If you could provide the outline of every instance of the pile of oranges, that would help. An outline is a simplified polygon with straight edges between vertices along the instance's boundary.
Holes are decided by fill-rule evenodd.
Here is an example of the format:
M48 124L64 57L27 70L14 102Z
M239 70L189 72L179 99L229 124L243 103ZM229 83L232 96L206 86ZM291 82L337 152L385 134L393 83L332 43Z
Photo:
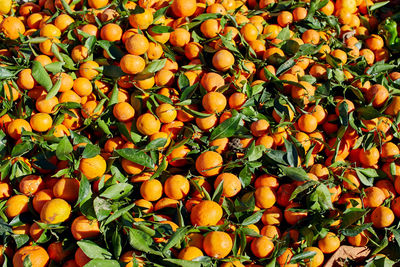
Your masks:
M399 61L387 45L379 24L397 10L393 3L367 0L301 0L289 1L267 0L113 0L56 0L22 1L0 0L0 265L13 267L174 266L237 266L322 266L330 260L349 266L391 266L399 260L400 246L400 82ZM353 247L365 247L370 255L362 257L351 252ZM339 253L341 247L349 251L345 258Z

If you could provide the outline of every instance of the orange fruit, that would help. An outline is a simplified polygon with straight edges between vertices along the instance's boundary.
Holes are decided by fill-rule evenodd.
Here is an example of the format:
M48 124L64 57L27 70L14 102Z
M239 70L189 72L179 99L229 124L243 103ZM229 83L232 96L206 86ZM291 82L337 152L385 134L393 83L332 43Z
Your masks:
M95 157L91 158L85 158L81 159L79 167L79 169L89 180L93 179L97 177L101 177L105 172L107 167L106 162L102 156L100 155L96 155Z
M31 266L40 267L46 267L49 261L49 256L46 250L42 247L38 245L32 246L34 245L28 245L30 246L25 246L16 251L14 255L13 254L13 258L12 262L14 267L23 267L25 266L24 261L26 257L29 257L30 263L31 261Z
M223 49L218 51L214 54L214 55L212 59L212 64L217 70L222 71L226 71L231 68L235 61L234 57L230 51Z
M322 251L319 248L315 247L307 247L302 251L306 252L311 251L317 253L310 259L306 259L305 262L307 267L315 267L322 266L322 265L324 261L324 255Z
M128 54L124 56L123 56L120 62L120 66L123 72L127 73L128 74L135 74L139 73L143 71L145 67L145 61L142 57L135 55Z
M198 257L200 257L204 255L202 251L198 248L193 246L187 246L179 252L178 258L184 260L188 260L190 261Z
M78 216L80 217L76 217L72 223L71 227L71 231L73 236L76 240L79 240L98 236L100 233L99 225L98 221L94 220L90 220L88 219L84 216Z
M222 195L226 197L232 197L236 195L241 191L242 185L238 177L235 175L231 173L220 173L222 174L218 175L214 183L215 190L222 181L223 183Z
M140 133L144 134L145 135L149 135L149 136L158 132L159 132L161 125L160 121L153 115L150 113L145 113L138 117L138 118L136 122L136 126Z
M233 243L231 237L227 233L219 231L215 231L208 233L204 238L203 243L203 247L206 254L211 257L219 259L222 258L226 257L231 251L233 246Z
M395 216L392 210L391 209L384 206L379 206L375 208L371 214L371 220L373 224L374 227L379 228L383 228L388 227L394 222Z
M335 252L340 246L340 240L334 233L330 232L328 232L325 237L319 240L318 243L318 248L325 254L329 254Z
M163 187L161 183L161 182L156 179L151 179L153 180L148 180L143 182L140 188L140 191L141 195L145 200L150 201L156 201L161 198L163 191Z
M1 21L0 27L0 31L8 38L15 40L19 38L19 34L23 35L25 32L25 27L23 23L18 18L13 16L9 16Z
M5 215L10 218L12 218L20 214L28 211L28 206L29 198L25 195L14 195L8 199L5 205L6 206L5 211Z
M203 226L205 226L216 225L221 218L222 218L223 212L223 211L220 205L215 202L207 200L204 200L200 202L200 203L193 207L190 217L192 225Z
M41 221L48 224L58 224L63 222L67 220L69 217L71 213L71 206L64 200L59 198L55 198L55 199L50 200L44 204L41 210L40 215Z
M190 184L189 182L184 176L180 175L173 175L168 178L165 182L164 187L164 191L167 196L172 199L178 200L182 199L188 195L190 188Z
M252 241L251 246L251 250L254 255L255 256L259 258L265 258L267 257L273 252L274 248L274 244L269 238L265 236L261 236L261 237L256 238Z
M207 151L205 152L204 152L197 158L195 163L196 169L202 176L204 176L208 177L218 175L222 169L222 165L223 161L222 156L216 152L211 151Z

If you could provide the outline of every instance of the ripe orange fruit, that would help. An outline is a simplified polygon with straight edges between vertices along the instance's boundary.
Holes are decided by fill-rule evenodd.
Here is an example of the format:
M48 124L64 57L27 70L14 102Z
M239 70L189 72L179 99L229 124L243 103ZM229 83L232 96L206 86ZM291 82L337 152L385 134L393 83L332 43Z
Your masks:
M380 188L373 186L371 187L369 187L364 190L365 194L365 196L363 199L364 206L367 207L375 208L378 207L383 204L383 203L385 199L386 198L384 193Z
M190 35L189 31L183 28L176 28L170 35L169 42L174 46L179 47L183 47L190 42L191 35Z
M203 176L209 177L212 176L218 175L222 169L223 160L221 155L216 152L211 151L207 151L200 154L200 155L196 160L195 164L196 166L196 170Z
M25 32L25 27L23 23L18 18L13 16L9 16L1 21L0 27L0 31L8 38L15 40L19 38L19 34L23 35Z
M359 157L361 163L366 166L372 166L378 163L380 156L379 150L375 147L372 148L368 150L360 150Z
M32 131L31 125L25 120L23 119L16 119L14 120L8 124L7 130L7 134L13 138L14 139L18 139L21 137L22 131Z
M127 54L124 56L123 56L120 62L120 66L123 72L127 73L128 74L135 74L139 73L144 70L146 64L143 58L139 56L135 55Z
M63 199L70 202L76 201L78 199L80 182L76 179L72 178L60 178L53 186L53 194L55 197Z
M218 51L214 54L214 55L212 59L212 64L217 70L222 71L226 71L231 68L235 61L234 57L230 51L223 49Z
M178 258L184 260L188 260L190 261L198 257L200 257L204 255L202 251L198 248L193 246L187 246L179 252Z
M270 187L266 186L262 186L257 188L254 194L256 201L256 206L262 209L268 209L272 207L275 204L276 200L276 196L274 192Z
M171 9L173 13L176 17L187 17L191 16L195 13L197 8L196 1L197 0L175 0L172 2Z
M174 121L177 116L177 111L173 105L166 103L162 103L164 104L159 105L156 110L156 114L159 119L161 123L169 123L173 121Z
M149 44L148 40L144 35L140 34L134 34L126 40L125 45L126 50L131 54L138 56L145 54L148 50L149 48Z
M145 135L152 135L158 132L159 132L161 125L160 121L153 115L150 113L145 113L138 117L138 118L136 122L136 126L139 132Z
M81 64L79 68L79 72L80 76L86 78L90 80L93 80L99 73L100 72L96 69L100 67L98 63L94 61L86 61L85 63ZM72 86L71 87L72 89Z
M310 114L304 114L299 118L298 122L298 126L300 130L307 133L311 133L315 131L317 129L318 123L317 119L312 115Z
M149 201L156 201L161 198L163 191L163 187L160 181L156 179L152 179L150 180L144 181L141 186L140 189L141 196L146 200Z
M123 32L121 27L117 24L113 23L109 23L109 24L104 25L101 29L100 33L101 39L106 40L112 42L116 42L121 40L122 34Z
M42 208L40 214L41 221L48 224L58 224L63 222L67 220L69 217L71 213L71 206L64 200L59 198L55 198L45 203Z
M30 246L25 246L16 251L13 257L13 258L12 262L14 267L23 267L25 266L24 261L26 257L29 257L30 263L31 261L31 266L40 267L46 267L49 261L49 256L46 250L42 247L38 245L32 246L34 245L28 245Z
M33 130L39 132L45 132L49 130L52 126L53 121L51 116L49 114L45 113L36 113L36 114L32 116L30 120L30 124Z
M292 211L291 209L301 208L300 207L301 205L297 203L293 203L286 206L284 213L284 217L287 222L292 225L294 225L299 221L307 217L308 213L305 211Z
M315 252L317 254L310 259L306 259L305 262L307 267L317 267L322 266L322 265L324 261L324 255L322 251L319 248L315 247L308 247L303 250L304 252L309 251Z
M34 210L40 214L40 213L45 203L49 201L53 198L53 195L52 190L48 189L43 189L45 190L38 191L34 196L32 202Z
M172 199L178 200L182 199L188 195L190 188L190 184L189 182L184 176L180 175L173 175L168 178L165 182L164 187L164 191L167 196Z
M205 95L204 95L202 100L202 104L205 110L210 113L218 113L222 112L225 108L227 103L226 97L221 93L217 92L210 92Z
M374 227L378 228L382 228L389 227L394 221L395 217L393 212L391 209L384 206L379 206L375 208L371 214L371 220L373 224Z
M329 254L335 252L340 246L340 240L334 233L330 232L328 232L325 237L319 240L318 243L318 248L325 254Z
M267 257L273 252L274 248L274 244L269 238L265 236L261 236L261 237L256 238L252 241L251 246L251 250L254 255L259 258L265 258Z
M372 100L372 105L377 108L382 107L386 102L389 97L389 93L387 89L382 85L378 84L374 84L367 90L366 94L366 98L370 103Z
M28 211L28 207L29 199L26 195L14 195L8 199L6 203L5 214L8 218L13 218L18 215L20 214Z
M193 207L190 217L192 225L203 226L207 226L216 225L221 218L222 218L223 212L223 211L220 205L215 202L207 200L204 200L200 202L200 203Z
M116 119L121 122L126 122L131 121L134 117L135 113L135 109L132 106L132 105L126 102L121 102L114 105L113 110L113 114Z
M104 159L101 155L96 155L95 157L91 158L87 158L81 159L80 166L79 164L79 169L89 180L93 179L97 177L101 177L105 172L107 167L106 161Z
M143 13L135 14L131 14L129 17L129 22L132 27L136 29L146 30L152 23L153 21L153 14L150 9L146 8Z
M231 173L220 173L222 174L218 175L214 183L215 190L222 181L223 183L222 195L226 197L232 197L236 195L241 191L242 185L238 177L235 175Z
M98 221L94 220L90 220L88 219L84 216L80 216L75 218L71 226L71 230L73 237L77 240L79 240L98 236L100 233L99 225Z
M219 231L214 231L209 233L205 236L205 237L203 241L203 247L206 254L211 257L220 259L225 257L231 252L233 245L233 243L231 237L227 233Z

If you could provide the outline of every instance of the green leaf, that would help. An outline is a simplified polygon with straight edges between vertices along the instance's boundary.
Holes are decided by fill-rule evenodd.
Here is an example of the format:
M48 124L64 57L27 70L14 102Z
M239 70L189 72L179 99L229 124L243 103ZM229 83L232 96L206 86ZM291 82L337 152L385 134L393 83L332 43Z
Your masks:
M64 136L59 143L56 150L56 155L59 160L67 160L69 155L73 150L73 148L71 144L66 136Z
M27 153L34 148L34 144L31 142L21 142L13 147L11 153L11 157L17 157Z
M30 255L29 254L27 255L26 256L23 261L23 267L32 267L32 263L30 259Z
M164 147L167 142L167 138L158 138L148 143L145 148L147 150L152 150Z
M99 221L103 221L104 220L111 214L112 210L111 202L110 201L100 197L96 197L93 202L94 212L95 210L97 220Z
M212 114L200 112L197 111L184 106L181 107L181 108L188 113L198 118L206 118L212 116Z
M344 102L341 102L338 108L339 110L339 118L342 125L347 126L348 126L349 119L348 114L348 105L346 101L342 101Z
M313 258L316 254L316 252L314 251L304 251L306 252L299 253L293 256L291 259L290 263L296 263L301 261L305 259L309 259Z
M83 266L88 267L121 267L120 263L118 261L114 260L95 259L94 259L92 260Z
M128 212L136 205L133 202L132 204L123 208L119 209L109 217L107 219L105 223L104 224L106 225L113 221L117 219L124 214Z
M174 31L174 29L172 27L168 26L158 25L154 25L156 26L151 27L151 32L158 33L156 34L166 33L170 33Z
M396 67L396 65L383 63L382 61L379 61L369 68L366 72L367 75L370 75L377 74L391 70Z
M237 115L233 116L232 117L227 119L216 127L212 132L210 136L210 140L212 141L216 139L223 138L228 138L234 136L238 129L241 121L241 117L238 113Z
M146 253L150 253L157 254L150 246L152 244L152 240L151 236L144 232L136 229L129 228L128 231L128 235L129 243L133 248Z
M201 262L198 262L193 260L191 261L179 259L164 259L164 261L169 262L175 265L175 266L188 267L199 267L203 266Z
M369 120L383 116L384 115L373 107L371 106L365 106L367 107L363 107L359 108L356 110L359 115L360 115L362 119Z
M167 59L165 57L164 59L156 60L154 60L147 65L143 71L139 74L137 75L143 75L151 73L155 73L162 69L165 66L166 62Z
M110 199L118 199L125 196L130 193L133 187L131 184L125 183L117 183L119 184L115 184L109 187L99 196Z
M349 208L351 209L346 209L343 213L342 219L341 228L344 229L348 227L356 222L369 212L367 211L369 210L358 208Z
M242 184L243 189L251 183L251 178L252 174L248 165L246 165L240 172L238 177L240 180Z
M46 98L44 99L48 100L57 95L58 92L61 86L61 79L57 79L56 83L52 87L46 96Z
M104 66L103 67L103 75L112 78L118 78L127 74L122 71L121 67L114 65L108 65Z
M85 147L83 152L82 153L82 158L91 158L95 157L95 156L100 154L100 147L96 145L88 144Z
M242 221L241 225L246 225L244 226L248 225L255 224L259 222L262 216L264 211L263 210L259 210L261 211L258 211L253 214Z
M350 228L347 228L340 231L341 233L342 234L346 236L355 236L359 234L365 230L372 226L372 223L366 223L368 224L364 224Z
M146 167L150 168L154 168L156 166L155 165L151 157L149 156L144 152L140 150L136 149L128 148L124 148L126 149L121 149L115 150L117 154L126 159L133 162Z
M368 179L368 177L366 177L362 171L363 170L361 170L357 168L356 171L357 176L362 184L366 186L373 186L373 179Z
M176 232L171 236L167 243L164 247L162 251L162 252L165 256L167 252L168 251L173 247L182 242L182 241L186 236L189 230L189 226L185 226L187 227L178 228Z
M64 64L66 63L62 62L52 62L54 63L47 64L45 67L46 70L54 74L62 72L63 68L62 70Z
M307 174L303 168L299 167L288 167L281 165L280 166L280 167L286 176L287 176L294 180L299 181L305 181L309 180L309 178Z
M318 196L318 201L320 205L323 210L333 209L333 207L331 199L331 194L326 185L325 184L321 184L316 188L315 192Z
M0 80L3 80L11 78L15 76L14 72L12 72L9 70L3 67L0 67Z
M254 141L252 143L247 152L245 156L250 161L255 161L261 158L263 154L266 149L265 146L261 145L256 146Z
M109 259L113 256L112 255L110 252L103 248L98 245L92 241L86 240L81 240L77 242L78 245L82 250L86 256L92 259L103 259L101 260Z
M301 193L308 190L312 187L318 184L318 182L316 181L311 180L297 187L296 188L292 193L292 194L289 200L291 200L290 201L294 199Z
M76 205L78 205L80 204L89 197L90 197L92 193L91 191L91 187L90 183L87 178L83 175L82 176L80 182L79 188L79 192L78 199L76 203Z
M369 7L369 11L371 12L380 8L388 4L389 3L391 2L389 1L384 1L382 2L374 3L373 5Z
M279 39L283 41L290 39L290 35L291 35L289 28L290 27L286 27L282 29L277 36L276 39Z
M52 88L53 85L49 75L43 66L37 61L33 61L32 64L32 75L36 82L37 82L41 85L48 91Z

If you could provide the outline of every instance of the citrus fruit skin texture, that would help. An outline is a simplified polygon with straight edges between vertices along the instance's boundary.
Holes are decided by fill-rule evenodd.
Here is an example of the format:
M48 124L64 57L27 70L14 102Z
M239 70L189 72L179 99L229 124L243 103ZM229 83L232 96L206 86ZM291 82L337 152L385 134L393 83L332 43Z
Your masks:
M398 58L400 50L399 1L347 0L299 0L294 2L274 0L41 0L19 1L0 0L0 209L1 225L0 266L37 267L125 266L130 267L186 265L214 267L305 266L316 267L328 265L348 245L348 253L366 247L365 251L375 251L378 237L389 244L376 255L348 255L352 260L377 265L397 263L395 252L400 249L396 233L400 220L400 69Z

